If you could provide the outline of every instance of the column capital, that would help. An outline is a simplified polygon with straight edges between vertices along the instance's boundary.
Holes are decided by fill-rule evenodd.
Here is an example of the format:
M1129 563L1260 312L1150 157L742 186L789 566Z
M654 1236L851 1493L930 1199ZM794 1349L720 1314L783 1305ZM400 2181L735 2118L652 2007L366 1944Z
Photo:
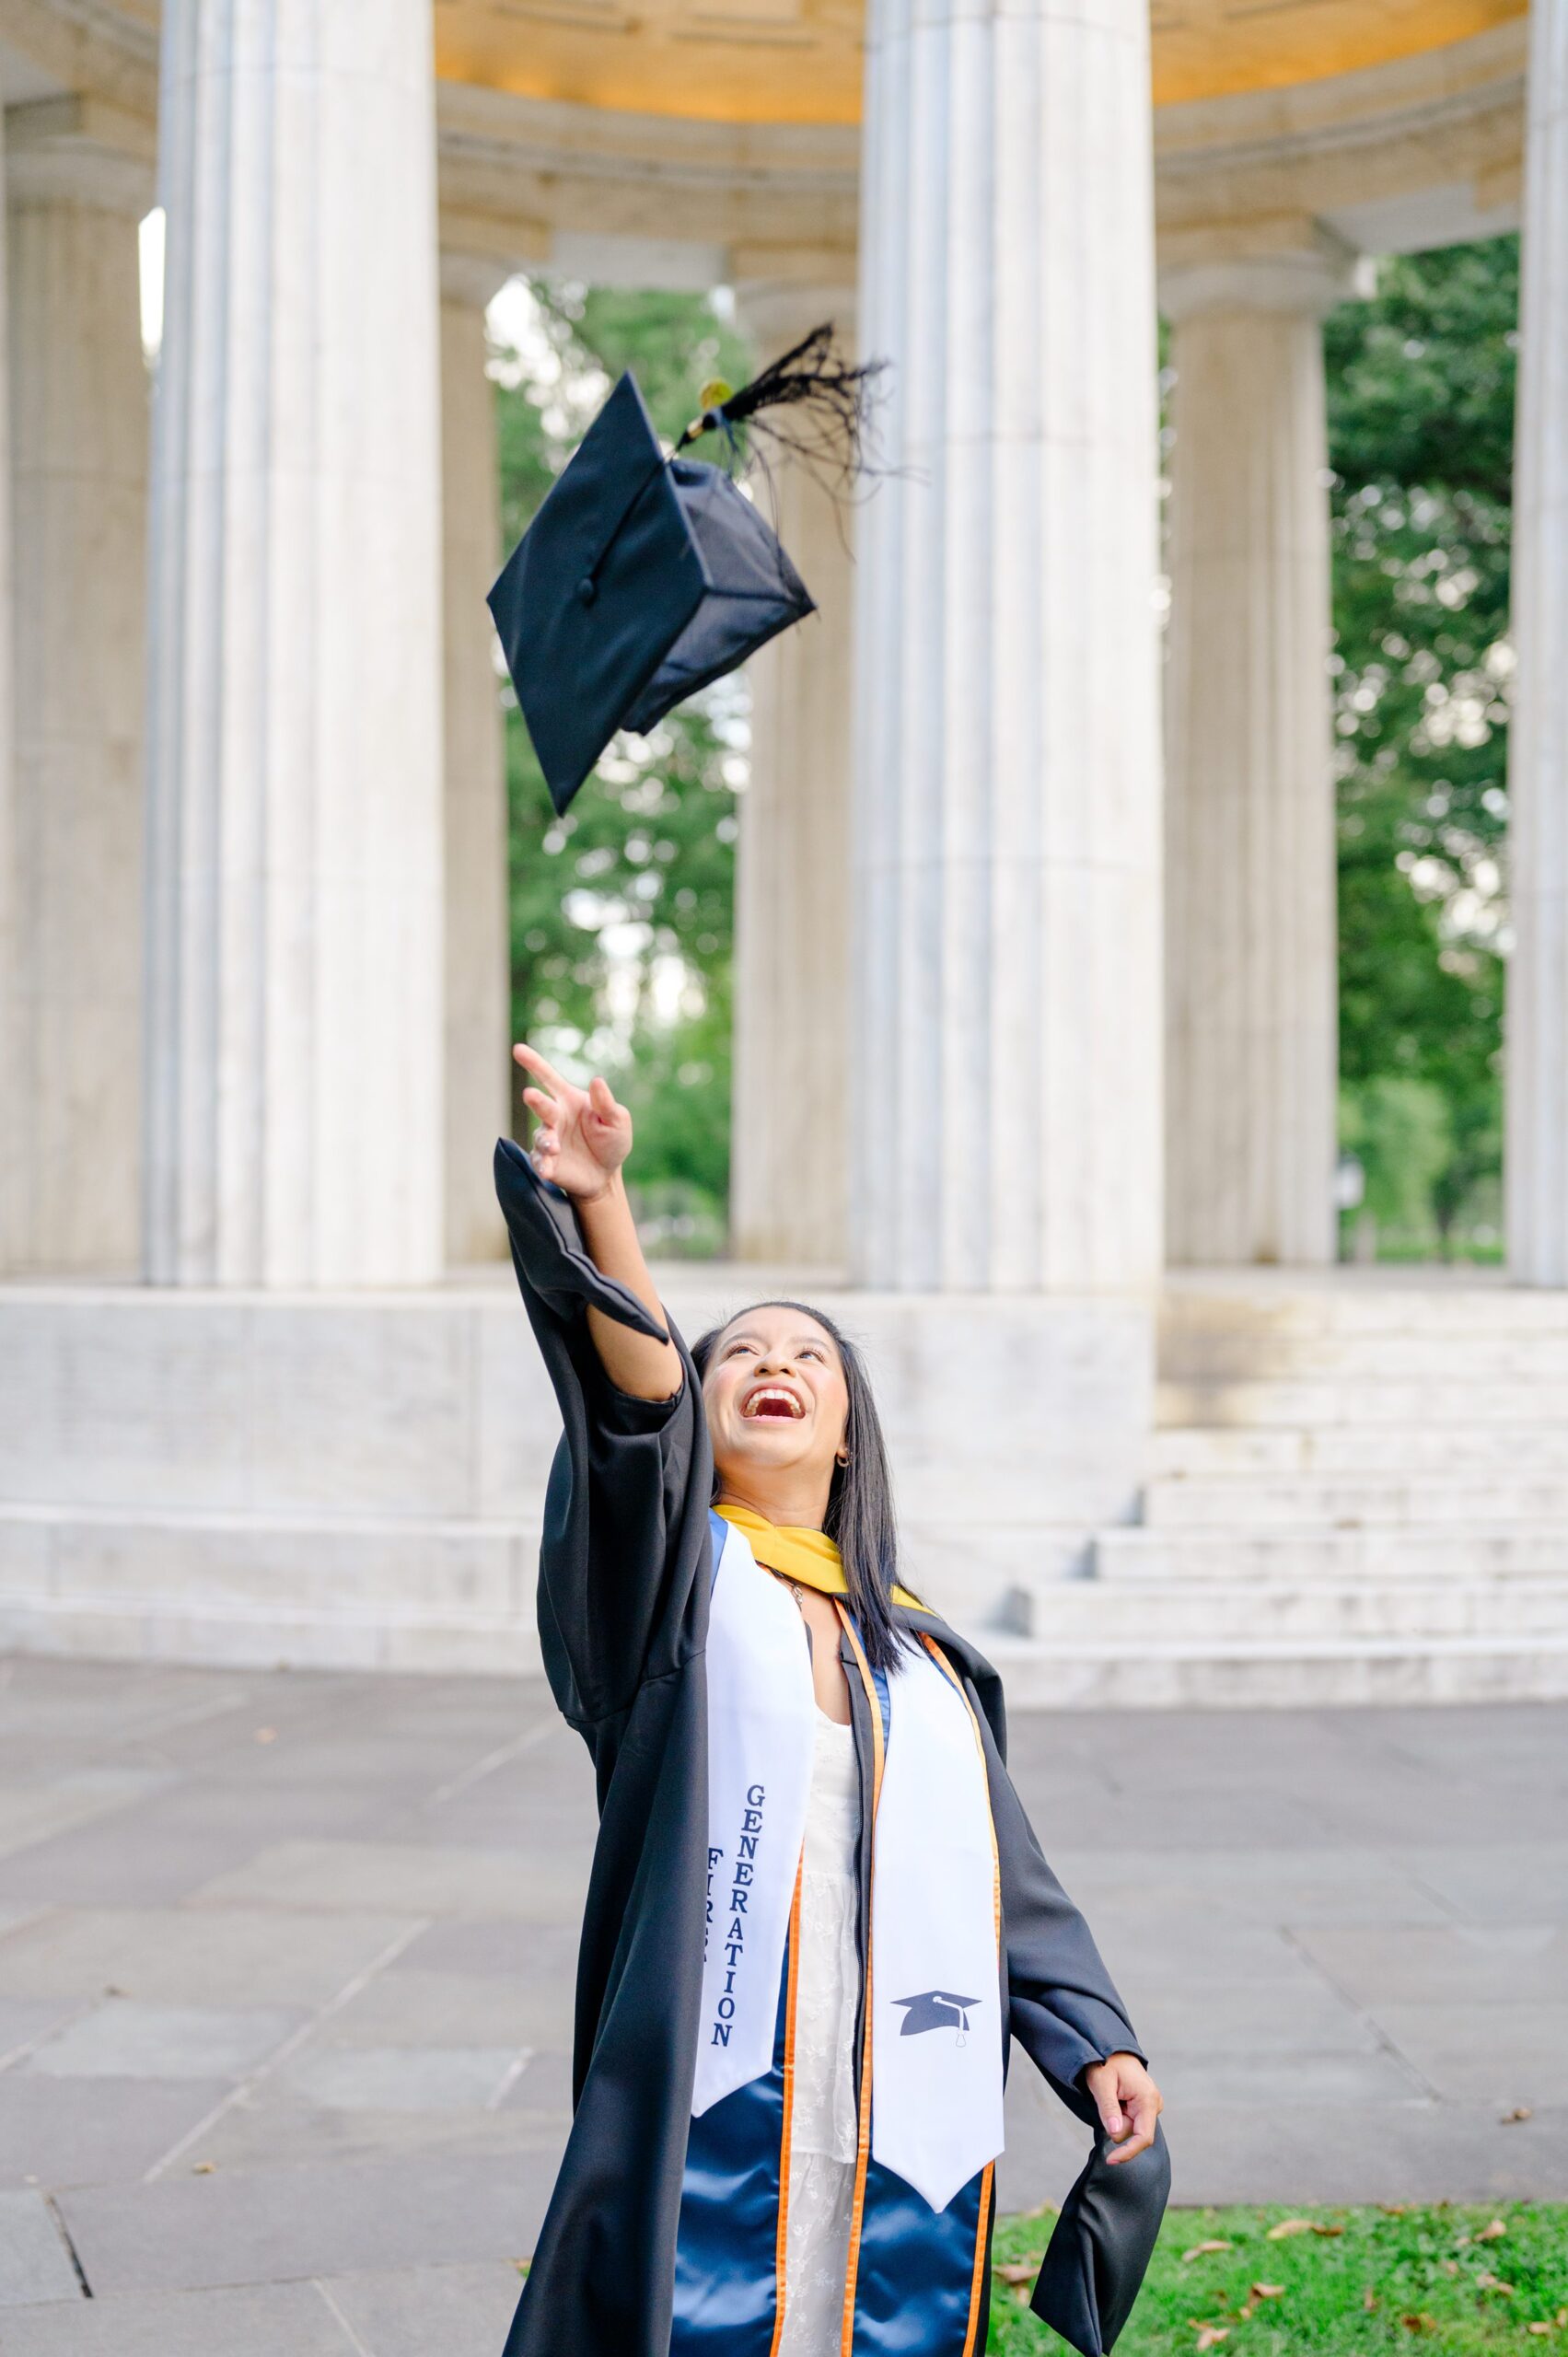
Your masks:
M157 202L156 131L138 117L87 96L74 95L29 102L6 110L6 189L10 202L75 203L140 219Z
M1365 293L1364 260L1353 248L1318 224L1299 247L1234 254L1167 265L1158 272L1157 289L1160 309L1174 325L1199 314L1232 311L1258 311L1318 318L1357 293Z
M856 292L852 282L783 278L737 280L734 289L738 319L761 350L770 354L787 349L824 320L831 319L843 344L853 347L855 340Z

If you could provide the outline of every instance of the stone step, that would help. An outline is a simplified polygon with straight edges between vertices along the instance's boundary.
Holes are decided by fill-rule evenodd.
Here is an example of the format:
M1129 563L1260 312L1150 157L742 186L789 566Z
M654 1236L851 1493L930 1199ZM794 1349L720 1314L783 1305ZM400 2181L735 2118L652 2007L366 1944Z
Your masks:
M1558 1523L1477 1530L1416 1529L1371 1526L1357 1529L1285 1528L1262 1532L1197 1527L1156 1529L1122 1526L1098 1533L1093 1551L1096 1578L1108 1584L1121 1578L1214 1583L1375 1581L1454 1581L1552 1577L1568 1579L1568 1525Z
M525 1670L540 1665L534 1608L538 1527L368 1517L318 1519L10 1506L0 1510L0 1648L233 1664Z
M1040 1585L1029 1591L1023 1631L1039 1642L1111 1643L1121 1647L1184 1642L1346 1643L1372 1639L1408 1642L1458 1636L1516 1643L1568 1640L1568 1575L1433 1577L1368 1580L1349 1576L1294 1578L1287 1574L1239 1582L1224 1577L1139 1575Z
M1002 1673L1010 1708L1082 1709L1334 1707L1568 1700L1568 1639L1517 1641L1474 1638L1340 1641L1320 1644L1283 1642L1243 1643L1217 1633L1183 1642L1084 1644L1002 1636L987 1641L987 1651Z
M1337 1530L1372 1525L1441 1530L1559 1522L1568 1527L1568 1468L1557 1476L1451 1480L1401 1471L1355 1475L1323 1473L1283 1475L1161 1476L1151 1480L1144 1491L1143 1521L1147 1528L1262 1529L1319 1526Z
M1461 1478L1559 1476L1568 1482L1568 1422L1435 1426L1427 1422L1272 1427L1170 1425L1152 1434L1147 1466L1151 1479L1298 1474L1406 1477L1428 1471Z
M1193 1334L1310 1341L1329 1337L1424 1335L1449 1340L1501 1334L1523 1337L1563 1332L1563 1297L1562 1292L1509 1285L1500 1275L1477 1272L1449 1278L1440 1270L1423 1269L1416 1279L1342 1269L1323 1276L1235 1271L1221 1277L1201 1272L1167 1271L1160 1303L1160 1334L1175 1341Z
M1568 1331L1560 1321L1555 1327L1513 1332L1486 1330L1465 1334L1239 1332L1196 1328L1169 1332L1162 1323L1158 1350L1159 1370L1166 1380L1194 1383L1274 1379L1327 1380L1388 1378L1420 1381L1458 1372L1462 1380L1543 1378L1568 1382Z
M1196 1382L1161 1380L1156 1389L1156 1422L1160 1426L1323 1428L1328 1426L1516 1425L1568 1419L1568 1378L1493 1378L1475 1380L1446 1364L1426 1379L1357 1376Z

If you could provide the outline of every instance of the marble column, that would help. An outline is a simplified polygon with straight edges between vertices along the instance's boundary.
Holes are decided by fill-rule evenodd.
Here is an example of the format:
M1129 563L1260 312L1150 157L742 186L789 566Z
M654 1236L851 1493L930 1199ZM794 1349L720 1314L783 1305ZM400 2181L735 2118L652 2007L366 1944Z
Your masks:
M14 1108L20 1105L20 1086L17 1065L15 965L17 894L12 702L13 637L8 284L6 238L0 237L0 1101ZM0 1276L14 1267L20 1248L20 1170L25 1140L19 1120L0 1120ZM5 186L7 147L4 85L0 80L0 190Z
M848 1111L852 670L854 508L839 505L803 466L782 459L773 465L771 489L779 535L817 602L819 612L761 650L748 668L752 697L750 780L739 811L734 978L731 1235L738 1257L838 1269L846 1261L846 1167L842 1152L801 1152L803 1121L828 1138L842 1138ZM752 284L737 288L741 319L755 342L759 365L776 356L823 319L832 319L844 350L854 349L854 295L817 286Z
M854 1269L863 1283L899 1289L1147 1294L1161 1264L1160 755L1156 713L1156 362L1147 9L1144 0L1098 0L1096 7L873 0L868 29L860 317L863 349L893 362L883 447L893 473L859 516L852 1212Z
M1337 957L1334 807L1329 656L1330 624L1326 423L1320 318L1350 290L1342 259L1308 253L1183 269L1161 276L1162 301L1172 326L1174 453L1169 562L1172 598L1167 691L1167 1246L1173 1263L1321 1265L1336 1256L1332 1184L1337 1145Z
M15 1093L21 1128L11 1265L33 1271L124 1273L136 1266L139 1228L143 772L148 400L139 308L138 222L154 199L151 157L110 144L85 103L74 99L20 107L12 118L6 185L11 302L14 563L28 589L16 607L14 731L16 836Z
M1521 1283L1568 1286L1568 0L1533 0L1528 83L1514 540L1513 626L1519 667L1509 753L1510 894L1516 945L1509 970L1506 1010L1506 1230L1510 1271Z
M457 1265L499 1256L505 1247L491 1168L495 1136L510 1129L510 971L506 793L502 712L493 629L485 599L501 562L498 458L494 386L487 374L486 306L510 273L487 259L447 253L441 260L445 781L445 1215L447 1260Z
M428 1282L443 1269L443 913L439 345L431 0L165 0L159 169L168 221L164 336L156 404L152 512L145 1268L157 1283L315 1286Z

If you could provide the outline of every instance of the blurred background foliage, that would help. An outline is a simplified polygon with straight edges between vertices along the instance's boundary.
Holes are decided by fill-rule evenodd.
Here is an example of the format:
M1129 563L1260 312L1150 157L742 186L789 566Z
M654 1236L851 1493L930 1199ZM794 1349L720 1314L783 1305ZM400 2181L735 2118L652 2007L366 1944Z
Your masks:
M1345 1212L1345 1250L1369 1257L1494 1256L1500 1248L1500 1039L1507 922L1504 875L1506 729L1512 665L1507 632L1517 240L1504 238L1383 262L1375 296L1343 304L1326 322L1334 577L1333 677L1340 860L1342 1138L1362 1201ZM507 691L514 1034L608 1073L634 1112L638 1209L665 1253L723 1249L728 1177L730 977L737 795L745 789L748 739L746 685L733 679L670 716L650 739L620 738L563 819L557 819ZM505 546L519 536L617 375L634 366L659 432L673 440L709 376L743 379L749 358L721 304L703 296L591 290L533 282L521 331L495 354Z
M580 1067L602 1068L634 1116L636 1205L651 1244L666 1255L723 1249L728 1182L730 981L737 790L745 783L748 702L743 680L728 680L670 715L648 739L620 737L563 818L556 818L515 701L506 690L513 1031ZM517 345L497 354L503 527L507 549L515 543L619 374L633 367L659 433L673 441L692 414L699 387L714 375L740 383L749 370L741 341L703 296L568 288L540 281Z
M1504 864L1506 734L1513 661L1507 636L1518 241L1505 238L1383 262L1375 299L1344 304L1326 322L1334 563L1334 677L1339 817L1341 1065L1343 1144L1365 1172L1365 1204L1345 1213L1349 1247L1387 1258L1497 1255L1501 1248L1501 1029L1507 931Z

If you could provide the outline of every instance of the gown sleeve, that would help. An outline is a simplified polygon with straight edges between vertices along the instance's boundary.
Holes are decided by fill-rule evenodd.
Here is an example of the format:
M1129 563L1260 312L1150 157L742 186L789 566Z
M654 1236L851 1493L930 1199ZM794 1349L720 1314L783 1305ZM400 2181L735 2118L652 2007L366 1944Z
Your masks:
M1001 1875L1011 2034L1064 2103L1094 2133L1089 2158L1063 2203L1031 2297L1032 2309L1085 2357L1107 2357L1132 2307L1155 2245L1169 2190L1169 2154L1158 2125L1154 2144L1132 2162L1112 2165L1095 2104L1082 2082L1083 2070L1118 2051L1146 2061L1088 1928L1049 1866L1009 1777L991 1726L981 1715Z
M666 1331L628 1288L597 1270L585 1248L570 1198L539 1176L522 1147L504 1137L495 1144L494 1177L523 1300L555 1392L564 1427L547 1486L540 1554L539 1616L543 1663L563 1715L586 1733L622 1718L645 1679L675 1670L703 1643L707 1591L698 1573L706 1555L712 1464L695 1372L680 1336L668 1328L683 1364L682 1387L668 1400L645 1400L618 1389L602 1365L585 1315L590 1306L634 1331L662 1341Z

